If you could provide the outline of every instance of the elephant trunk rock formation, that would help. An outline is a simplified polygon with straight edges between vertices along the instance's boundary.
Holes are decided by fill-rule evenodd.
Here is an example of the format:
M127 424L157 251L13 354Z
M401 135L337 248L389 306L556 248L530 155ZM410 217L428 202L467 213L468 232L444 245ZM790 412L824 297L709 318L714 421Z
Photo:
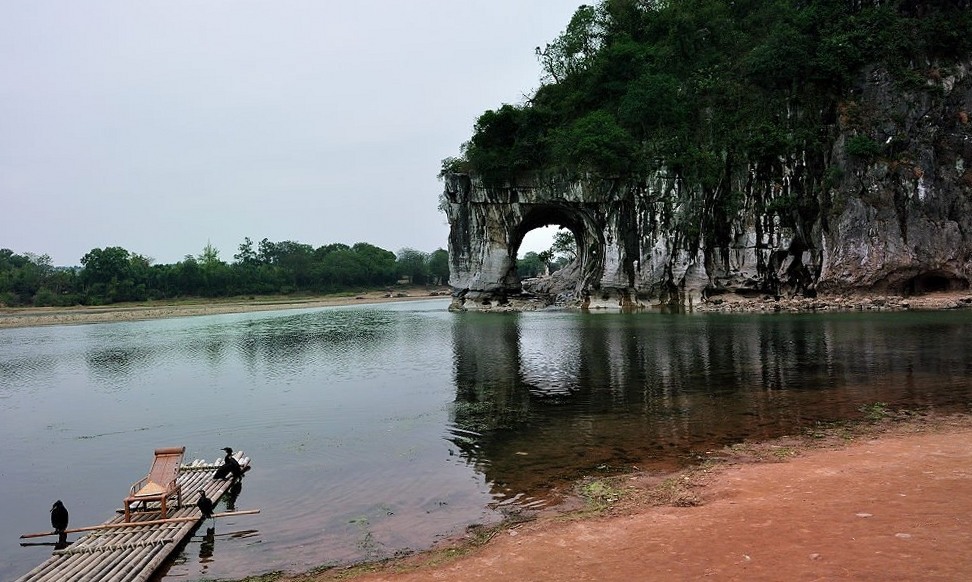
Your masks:
M689 184L677 173L660 170L642 179L577 177L536 174L499 186L486 186L476 175L446 174L443 205L450 224L449 247L453 309L480 309L509 304L526 290L548 297L568 297L572 304L585 307L635 308L663 304L689 308L711 297L729 293L747 296L808 296L854 292L907 294L969 288L972 271L972 65L968 62L931 81L941 89L935 92L902 90L880 66L869 69L851 95L835 105L833 139L820 151L800 151L774 160L748 161L722 155L725 179L718 184ZM577 260L549 278L523 284L516 276L516 254L524 236L534 228L555 224L571 230L578 244ZM860 143L877 144L878 151L866 151Z

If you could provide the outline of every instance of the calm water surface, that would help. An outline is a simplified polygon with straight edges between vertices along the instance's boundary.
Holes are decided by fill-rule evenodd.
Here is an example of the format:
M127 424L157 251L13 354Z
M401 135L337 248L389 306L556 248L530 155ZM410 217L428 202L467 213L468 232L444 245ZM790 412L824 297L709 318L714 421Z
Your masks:
M71 510L71 527L100 523L119 507L130 483L146 473L155 446L186 445L188 458L218 459L223 445L244 450L254 461L236 508L261 508L262 514L217 520L213 537L199 531L168 571L164 580L211 579L383 557L423 548L472 524L496 522L506 509L554 504L577 476L640 468L668 469L688 461L695 452L742 440L789 434L815 421L860 417L859 406L882 401L894 407L967 410L972 399L972 312L769 315L685 315L552 312L513 314L448 314L446 300L77 326L0 330L0 534L0 579L14 579L49 557L50 546L19 546L19 533L50 530L48 508L58 498Z

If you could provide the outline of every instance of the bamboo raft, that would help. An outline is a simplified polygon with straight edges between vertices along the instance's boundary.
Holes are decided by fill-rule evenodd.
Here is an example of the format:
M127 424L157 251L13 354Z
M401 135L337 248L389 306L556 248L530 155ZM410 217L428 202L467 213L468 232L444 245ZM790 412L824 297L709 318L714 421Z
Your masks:
M64 582L68 581L129 582L146 582L191 534L202 520L201 513L195 505L198 490L204 489L207 496L217 502L231 485L232 480L214 480L213 475L221 463L209 464L199 459L181 466L178 478L183 494L182 505L178 508L170 507L166 519L159 519L160 513L158 503L149 504L147 510L132 513L132 521L126 523L123 515L118 515L100 525L66 530L69 533L84 531L88 532L68 547L54 551L50 558L20 578L15 582ZM234 455L244 467L250 463L248 458L238 452ZM230 512L234 515L257 512ZM36 537L41 534L29 534L21 537Z

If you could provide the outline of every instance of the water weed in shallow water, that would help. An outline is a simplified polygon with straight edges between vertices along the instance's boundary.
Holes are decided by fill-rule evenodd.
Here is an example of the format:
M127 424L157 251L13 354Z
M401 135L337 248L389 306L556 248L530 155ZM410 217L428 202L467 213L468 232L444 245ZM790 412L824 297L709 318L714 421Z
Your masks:
M858 408L859 412L863 413L866 421L877 422L889 418L892 414L888 408L888 404L884 402L875 402L875 403L863 405Z
M610 480L595 479L581 484L580 489L580 495L586 500L588 508L595 511L602 511L612 506L624 497L624 491L618 487Z

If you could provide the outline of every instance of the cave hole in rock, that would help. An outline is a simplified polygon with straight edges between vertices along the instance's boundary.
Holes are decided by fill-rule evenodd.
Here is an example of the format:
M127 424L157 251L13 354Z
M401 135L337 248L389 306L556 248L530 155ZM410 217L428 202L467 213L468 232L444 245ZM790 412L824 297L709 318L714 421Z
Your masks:
M969 288L969 284L968 280L957 277L949 273L938 271L921 273L905 282L903 289L904 293L910 295L918 295L930 293L959 290L965 290Z

